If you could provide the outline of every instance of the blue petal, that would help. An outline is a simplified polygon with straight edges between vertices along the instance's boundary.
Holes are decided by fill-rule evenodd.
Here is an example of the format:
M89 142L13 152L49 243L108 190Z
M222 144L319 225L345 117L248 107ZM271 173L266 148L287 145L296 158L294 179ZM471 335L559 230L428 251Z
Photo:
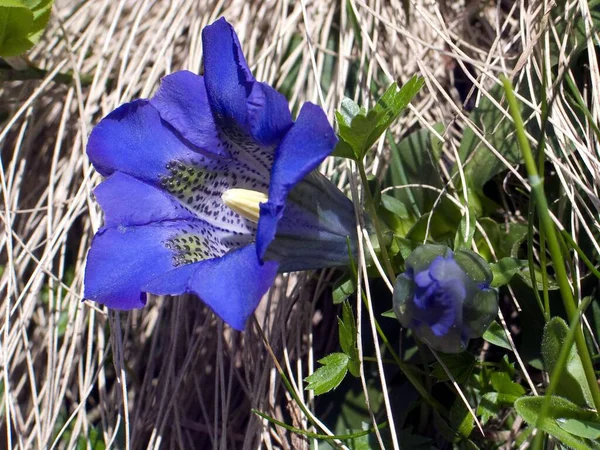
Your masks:
M466 275L462 268L457 264L452 255L447 257L437 256L432 262L429 269L430 276L435 280L442 282L447 281L455 281L453 282L464 284Z
M194 214L185 208L171 196L153 186L121 172L116 172L94 189L94 193L97 200L104 212L104 227L109 228L121 225L126 226L144 225L153 222L182 219L191 221L195 218Z
M254 245L249 245L229 253L222 257L203 261L194 264L186 265L171 271L147 283L143 289L147 292L162 295L177 295L185 293L193 293L203 300L215 313L234 328L238 330L243 330L249 316L253 313L261 299L272 284L277 272L277 264L273 262L259 263Z
M246 234L254 232L254 225L239 216L222 203L221 194L227 189L234 187L261 190L266 189L265 175L244 165L241 161L233 161L222 158L210 158L190 148L160 116L157 110L148 101L137 101L122 106L102 120L94 129L88 142L88 152L90 159L98 171L105 176L110 175L116 171L124 173L158 187L168 193L178 202L197 216L217 226L230 229L236 232Z
M157 182L160 175L165 173L167 163L174 160L195 162L202 161L201 155L191 149L175 134L173 129L165 122L161 118L157 110L146 100L139 100L122 105L104 118L93 130L88 141L87 152L90 159L97 171L106 177L116 171L127 173L140 179Z
M221 155L227 155L219 138L218 133L209 105L203 77L188 71L179 71L164 77L158 90L150 102L158 111L161 117L166 121L186 139L195 146L208 152Z
M435 323L431 325L431 329L434 335L439 336L437 337L446 335L454 324L456 316L456 308L449 305L444 309L442 305L438 305L435 312L437 319Z
M248 115L248 120L252 136L260 143L267 146L276 145L293 124L287 101L285 97L270 86L264 83L255 82L253 86L251 93L247 101Z
M268 202L260 204L260 216L256 240L259 259L263 258L267 248L275 236L277 225L283 214L288 193L294 186L313 170L332 152L337 140L324 112L321 108L310 103L306 103L301 110L297 120L285 137L276 151L275 161L272 168Z
M127 228L123 227L106 229L97 233L94 238L87 259L84 283L84 297L103 304L111 308L127 310L144 306L147 297L141 290L142 285L157 276L173 268L172 253L161 243L174 232L168 228L156 226L144 226Z
M204 58L204 78L208 97L212 111L219 126L226 127L236 125L244 131L248 132L247 107L247 99L251 92L254 79L249 69L236 34L231 25L222 18L202 30L202 38Z
M434 306L436 292L439 288L438 283L433 282L423 287L417 287L415 290L414 303L419 309L426 310Z
M85 297L118 309L130 309L143 306L145 299L142 286L153 279L176 268L211 259L218 259L230 251L248 245L252 237L247 235L239 235L197 219L193 221L187 220L173 220L140 226L107 228L98 232L93 241L87 260L85 279Z
M414 278L415 284L421 288L425 288L429 286L433 281L433 280L430 275L429 270L424 270L416 275Z

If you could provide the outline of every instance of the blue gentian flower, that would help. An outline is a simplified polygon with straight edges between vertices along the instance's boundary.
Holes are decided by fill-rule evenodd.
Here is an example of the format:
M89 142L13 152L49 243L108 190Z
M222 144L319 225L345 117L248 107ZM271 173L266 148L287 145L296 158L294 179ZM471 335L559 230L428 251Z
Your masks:
M107 178L93 192L105 215L104 225L95 235L88 255L85 277L85 297L113 308L127 310L144 306L147 293L162 295L195 294L232 327L241 330L278 272L312 269L346 264L348 260L347 236L355 246L356 237L353 206L349 199L314 169L332 152L337 139L322 109L310 103L303 105L294 123L286 99L270 86L256 81L249 70L234 30L223 18L203 30L204 77L185 71L176 72L164 78L155 96L122 105L103 119L90 134L87 153L96 170Z
M492 275L488 265L481 257L467 250L460 250L454 253L447 246L426 244L413 251L406 261L406 271L397 278L394 291L394 311L402 325L413 330L416 336L435 349L448 353L459 352L466 349L470 338L481 337L498 313L498 297L496 289L490 286Z

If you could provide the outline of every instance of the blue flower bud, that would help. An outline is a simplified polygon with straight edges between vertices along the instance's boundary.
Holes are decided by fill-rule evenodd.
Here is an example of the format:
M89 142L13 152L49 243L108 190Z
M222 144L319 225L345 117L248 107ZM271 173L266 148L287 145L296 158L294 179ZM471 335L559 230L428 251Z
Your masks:
M414 250L406 261L406 271L397 277L394 292L394 312L403 326L412 329L415 335L434 349L447 353L457 353L465 350L470 338L481 337L498 313L498 291L491 287L492 274L487 264L479 255L467 250L459 250L454 253L448 247L441 245L426 244Z

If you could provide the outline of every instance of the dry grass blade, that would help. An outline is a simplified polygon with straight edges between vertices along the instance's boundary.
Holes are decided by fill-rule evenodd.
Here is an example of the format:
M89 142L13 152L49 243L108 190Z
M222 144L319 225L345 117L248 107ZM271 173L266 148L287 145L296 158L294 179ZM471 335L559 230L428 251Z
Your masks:
M401 0L307 1L211 1L57 0L50 27L28 58L48 73L43 80L7 81L0 83L1 218L0 387L0 434L8 449L93 447L95 441L117 448L309 448L310 441L266 422L250 412L251 407L300 429L313 429L283 386L256 328L239 335L226 327L194 298L153 298L144 310L114 314L82 300L83 264L93 233L103 221L90 192L100 180L84 154L88 134L101 117L125 101L153 94L161 77L180 68L199 72L202 66L200 29L222 15L236 28L255 77L273 84L286 95L295 111L305 100L320 103L331 118L344 95L366 106L393 80L405 81L416 72L425 77L426 87L391 131L397 138L411 128L443 123L446 161L457 159L458 130L474 126L459 97L456 76L471 87L474 101L486 96L501 72L514 73L516 83L529 87L531 98L536 99L545 61L537 50L541 41L564 48L558 24L546 18L550 2L412 2L408 19ZM314 408L316 400L303 390L303 379L314 370L316 358L330 350L338 310L322 300L332 283L332 273L281 276L259 308L257 316L273 350L308 408ZM561 88L547 86L555 102L549 120L556 131L558 145L545 147L571 205L572 226L597 242L599 200L600 146L589 123L570 120L572 107ZM331 158L322 169L347 191L357 175L346 165ZM383 139L368 160L368 172L381 177L389 160L389 149ZM565 10L584 18L590 44L599 40L583 1L566 1ZM518 171L505 160L511 182L528 186ZM487 137L489 130L475 130L489 151L503 158ZM597 123L600 113L600 96L591 96L590 113ZM439 194L462 206L466 200L455 195L451 185ZM52 80L56 73L72 73L74 83L62 84ZM600 85L596 57L590 54L595 68L591 90L597 93ZM537 99L531 106L530 121L542 121ZM569 52L565 49L560 68L568 74ZM376 355L381 369L380 352L360 347L363 352ZM369 309L360 320L373 322L373 312Z

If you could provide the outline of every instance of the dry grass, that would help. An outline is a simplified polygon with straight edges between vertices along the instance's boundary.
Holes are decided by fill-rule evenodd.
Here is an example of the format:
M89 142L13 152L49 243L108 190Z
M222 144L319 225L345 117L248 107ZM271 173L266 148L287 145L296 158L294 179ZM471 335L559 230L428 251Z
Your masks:
M400 0L298 1L120 0L57 0L54 15L44 38L28 57L50 73L44 80L4 82L0 87L2 224L2 253L0 355L1 435L6 448L73 448L81 437L94 436L111 448L309 448L309 441L273 426L249 412L251 407L303 429L309 423L284 388L255 323L243 334L233 333L194 298L153 298L145 309L127 314L111 312L82 300L83 265L92 234L103 220L90 192L100 180L85 156L86 139L97 120L123 102L151 95L163 75L184 68L199 72L202 59L200 29L222 15L234 25L256 77L284 90L294 108L307 100L321 104L330 117L345 94L366 105L373 102L373 86L380 92L392 79L404 81L417 72L426 78L426 89L393 129L398 137L411 126L426 127L441 121L445 126L446 153L454 159L458 133L469 121L453 87L452 67L468 64L474 68L475 96L483 96L503 72L515 77L515 82L529 86L534 99L544 63L539 49L563 39L544 13L554 2L497 2L412 1L407 21ZM314 370L316 356L335 349L335 309L327 298L333 272L280 277L256 315L274 353L310 410L314 399L302 389L303 379ZM573 207L572 224L596 244L600 147L586 123L574 123L568 117L569 105L560 91L551 118L562 148L546 147ZM353 167L332 159L322 168L346 188L356 180ZM383 173L390 154L383 139L368 166L374 175ZM61 84L49 80L54 73L73 71L75 83ZM586 2L572 0L566 6L574 15L585 15ZM600 112L600 95L591 96L590 109L597 122ZM591 92L600 93L597 65ZM541 120L538 101L529 120ZM358 315L372 325L370 309ZM515 170L512 182L527 184ZM560 148L574 150L566 158Z

